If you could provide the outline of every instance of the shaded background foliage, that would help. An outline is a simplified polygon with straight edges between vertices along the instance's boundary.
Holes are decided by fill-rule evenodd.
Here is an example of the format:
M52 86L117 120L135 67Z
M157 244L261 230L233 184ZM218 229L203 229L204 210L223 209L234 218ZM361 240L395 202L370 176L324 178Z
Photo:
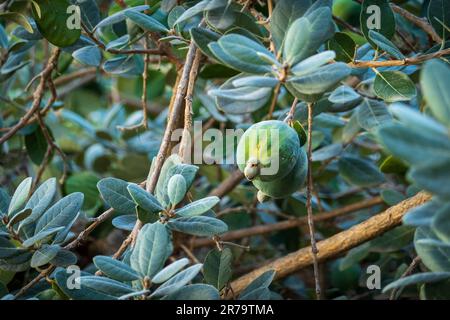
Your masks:
M404 224L319 266L322 295L329 299L448 298L450 268L449 233L450 112L448 50L450 6L446 0L374 1L326 0L232 1L220 0L204 1L130 0L118 1L1 1L0 57L0 138L4 137L36 102L36 92L42 93L36 112L15 134L1 143L0 236L0 295L9 299L48 265L57 266L49 281L41 280L21 297L44 299L216 298L228 296L231 280L311 243L307 223L289 223L306 218L308 209L306 186L282 199L257 203L255 186L239 177L230 192L217 194L215 189L236 175L234 165L209 165L191 166L174 156L166 160L155 190L150 194L138 185L147 178L152 161L159 151L185 63L189 58L189 47L198 47L200 69L193 89L192 118L203 121L204 128L246 128L269 117L293 123L303 144L311 142L312 209L317 215L356 203L372 202L340 216L316 222L315 238L320 241L348 229L425 189L434 199L404 215ZM276 273L268 271L240 293L239 298L254 299L282 298L295 299L314 298L314 273L307 267L271 283ZM133 250L127 249L119 261L111 258L139 218L144 224ZM68 275L63 268L76 262L82 269L82 290L71 290L67 285ZM79 4L83 30L68 30L66 9L70 3ZM382 29L367 29L367 6L377 4L381 9ZM371 291L366 285L368 265L380 266L382 287ZM58 46L56 70L50 69L41 89L42 72ZM286 227L250 236L254 226L274 225L285 223ZM102 221L84 240L71 247L82 229ZM228 240L226 231L243 231L242 236ZM187 116L181 116L175 128L183 128ZM110 206L116 211L102 220ZM202 242L197 236L216 239ZM315 119L307 118L309 106Z

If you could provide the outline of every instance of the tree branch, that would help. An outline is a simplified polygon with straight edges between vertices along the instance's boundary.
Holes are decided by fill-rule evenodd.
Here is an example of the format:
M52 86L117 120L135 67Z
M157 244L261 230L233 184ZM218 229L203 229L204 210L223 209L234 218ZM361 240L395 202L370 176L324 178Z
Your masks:
M317 246L319 250L318 257L319 262L336 257L359 245L372 239L392 229L400 224L403 217L410 209L417 207L425 203L431 199L431 195L421 192L416 195L407 199L379 214L349 229L339 233L325 240L318 242ZM313 263L313 258L311 252L311 247L306 247L274 261L243 276L232 282L231 286L235 294L239 293L255 279L263 273L270 270L276 271L275 279L279 279L308 266Z
M13 136L17 131L26 126L29 120L40 107L45 91L46 84L48 80L51 76L53 70L56 68L58 59L61 51L59 48L55 48L44 69L41 73L40 77L40 81L33 96L33 102L31 107L15 126L13 126L10 130L0 137L0 145L1 145Z
M277 223L261 225L229 232L221 235L221 240L228 241L240 239L253 236L262 235L268 233L280 231L306 225L308 222L307 217L301 217L301 218L285 220ZM328 220L350 213L375 206L384 203L381 197L377 197L356 203L327 212L320 212L313 216L313 221L318 222ZM198 247L210 245L215 245L214 241L210 239L202 238L191 242L194 247Z
M406 58L402 60L397 60L375 61L356 61L349 63L349 66L356 68L373 68L393 66L417 65L429 60L442 57L446 55L450 55L450 48L442 50L432 53L418 56L410 58Z
M244 178L244 174L240 171L236 170L225 180L218 186L210 192L210 196L216 196L220 198L232 191L242 180Z
M311 247L311 251L313 258L313 267L314 269L315 287L317 301L321 299L321 294L320 279L319 268L318 264L317 255L319 251L316 245L314 222L313 218L312 201L313 186L312 167L312 137L313 115L313 106L312 102L307 104L308 122L308 145L307 160L308 164L307 177L307 186L306 203L308 224L310 236Z

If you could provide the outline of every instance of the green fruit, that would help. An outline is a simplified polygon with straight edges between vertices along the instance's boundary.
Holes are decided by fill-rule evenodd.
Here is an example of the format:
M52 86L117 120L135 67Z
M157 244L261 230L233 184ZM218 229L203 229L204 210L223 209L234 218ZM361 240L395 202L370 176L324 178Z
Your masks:
M300 141L297 132L283 121L273 120L261 122L253 125L245 132L239 142L237 149L237 160L239 168L249 180L253 180L257 178L262 181L272 181L283 178L290 173L296 164L300 151ZM270 172L269 168L278 168L274 172ZM275 144L278 140L278 146ZM278 161L278 167L275 165Z
M258 195L258 199L260 202L264 200L264 195L274 198L282 198L287 196L293 193L299 189L304 183L306 179L307 171L307 158L306 153L302 148L298 148L299 151L295 165L287 175L283 177L269 182L263 181L259 178L257 178L252 181L255 187L259 190Z

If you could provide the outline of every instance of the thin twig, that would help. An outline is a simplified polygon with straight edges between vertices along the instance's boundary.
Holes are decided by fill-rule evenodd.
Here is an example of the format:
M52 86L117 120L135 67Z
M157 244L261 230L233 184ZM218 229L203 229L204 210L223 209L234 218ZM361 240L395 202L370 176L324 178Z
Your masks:
M307 184L307 194L306 204L311 245L311 250L313 258L313 262L315 282L316 298L320 301L321 297L320 276L317 256L318 252L315 236L315 232L313 216L312 205L313 182L312 173L312 136L313 114L313 106L312 102L307 104L308 112L308 148L307 157L308 161Z
M276 106L278 100L278 96L280 92L281 86L281 82L279 82L276 86L274 90L273 98L271 104L269 108L269 111L267 117L268 119L272 119L272 116Z
M400 277L399 279L405 278L405 277L409 276L420 263L422 261L420 257L421 256L416 256L408 267ZM392 300L396 300L397 298L397 294L399 290L399 288L394 288L392 291L389 299Z
M191 250L184 245L182 244L180 244L180 247L187 255L192 261L193 262L197 264L201 262L196 258L196 257Z
M301 218L290 219L275 223L254 226L249 228L242 229L228 232L222 235L221 236L221 240L228 241L250 237L294 228L308 224L308 220L307 217L299 217ZM381 197L374 197L374 198L355 203L327 212L319 212L313 216L314 222L326 221L332 219L351 213L385 203L384 202ZM192 246L197 247L212 245L215 243L210 239L203 238L199 239L192 240Z
M51 77L52 71L56 68L58 59L61 51L59 48L55 48L44 69L41 73L40 81L36 90L33 96L33 102L31 107L26 114L22 117L18 123L2 136L0 138L0 145L1 145L13 136L19 130L25 126L34 114L40 107L45 90L47 80Z

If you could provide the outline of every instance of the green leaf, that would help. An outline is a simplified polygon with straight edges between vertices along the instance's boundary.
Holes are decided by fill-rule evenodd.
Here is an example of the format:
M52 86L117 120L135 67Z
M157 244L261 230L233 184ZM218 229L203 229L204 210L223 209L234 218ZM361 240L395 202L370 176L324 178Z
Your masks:
M172 206L175 206L181 202L184 198L187 192L186 181L182 175L180 174L175 174L169 179L168 184L168 195Z
M239 76L228 79L219 89L213 89L208 91L208 95L215 97L218 108L228 114L241 114L253 112L263 107L270 99L273 90L270 88L244 87L234 87L233 81L240 78Z
M364 0L361 8L360 19L361 30L368 41L376 48L378 46L374 43L373 43L369 36L369 31L372 30L382 34L385 38L390 39L392 38L395 32L396 26L395 17L388 0Z
M45 265L50 262L53 258L55 258L58 252L61 248L57 245L44 245L39 249L35 251L33 255L31 260L31 264L30 264L32 268L37 268L41 266Z
M429 269L434 272L448 272L450 269L450 246L447 244L440 241L437 236L430 228L426 227L420 227L416 229L414 241L415 248L417 253L421 258L424 265ZM445 244L442 247L439 243Z
M127 18L125 14L126 13L132 11L137 12L141 12L149 9L150 7L147 5L141 5L122 10L114 14L109 16L98 23L94 28L94 30L100 28L116 24L123 21Z
M393 206L406 199L405 195L398 191L394 189L384 189L386 190L382 190L380 194L383 200L387 205L392 206Z
M320 67L311 73L302 76L292 77L288 78L288 82L292 84L297 91L303 94L311 95L312 94L321 94L327 91L333 87L342 80L350 74L351 70L346 64L338 62Z
M257 87L265 87L274 88L279 82L279 80L275 78L267 76L250 76L246 77L241 77L236 79L232 82L233 86L238 87L244 86Z
M421 206L414 208L406 213L406 214L403 218L403 222L405 225L409 225L417 227L424 226L431 226L435 213L441 208L442 204L437 201L433 200L428 202Z
M48 238L65 229L64 227L53 227L41 231L36 233L34 236L24 241L22 244L23 247L28 248L41 241Z
M56 46L61 47L67 47L75 43L81 37L81 26L76 26L76 20L80 18L77 11L70 12L68 9L71 4L69 0L35 0L38 4L41 11L40 17L33 6L33 15L41 34L50 42Z
M2 18L13 21L14 22L20 25L26 29L29 33L33 33L33 28L30 23L28 19L23 14L16 12L3 12L1 13L0 14L0 19Z
M272 66L265 60L260 57L258 53L264 54L268 56L273 56L273 54L260 44L244 36L236 34L230 34L221 37L217 43L211 43L207 46L221 62L239 71L254 74L264 74L272 71Z
M118 212L124 214L135 214L135 203L129 193L127 188L129 184L125 181L115 178L104 178L98 182L97 187L105 202L113 208Z
M203 12L216 9L223 7L227 4L227 0L203 0L198 3L184 12L174 23L174 25L178 24L187 20Z
M209 25L211 25L214 29L221 30L225 30L231 27L235 24L236 20L236 15L240 13L234 10L234 5L233 7L232 1L226 1L225 7L221 7L216 9L206 11L206 19Z
M126 11L128 12L124 12L124 15L146 31L157 32L167 32L169 31L166 26L165 26L161 23L155 19L145 14L135 11Z
M450 272L426 272L424 273L416 274L399 279L391 283L383 288L383 293L395 288L400 288L412 285L415 285L425 283L432 283L441 281L450 278Z
M151 280L163 267L165 262L172 253L173 249L169 232L163 224L158 222L151 224L146 224L139 233L135 247L131 255L131 267L142 274L144 276L148 276Z
M318 68L330 62L334 59L336 55L333 51L325 51L318 54L312 56L300 62L292 67L291 71L297 76L301 76L310 73L314 71Z
M162 297L173 293L177 291L191 281L200 271L203 265L201 264L196 264L179 273L167 281L159 287L152 293L151 297Z
M122 215L115 218L114 218L112 222L113 226L119 229L127 231L131 231L133 228L137 220L136 214L132 214L134 215Z
M255 293L257 293L256 298L262 293L261 290L267 290L273 280L275 275L275 271L274 270L270 270L265 272L259 276L248 285L241 293L239 297L239 300L244 300L255 297Z
M231 250L229 248L225 248L221 251L215 249L211 250L206 257L204 264L203 271L205 281L220 290L225 287L231 278L232 274L232 258L233 258Z
M278 50L281 47L287 31L293 22L302 17L311 5L311 0L281 0L277 1L270 20L270 27L273 39Z
M340 104L351 103L355 101L360 99L361 97L354 89L348 86L344 85L342 85L333 91L328 98L329 101L335 104Z
M359 106L357 112L357 116L358 122L360 127L368 131L373 130L392 121L392 117L384 103L379 101L367 99L365 98Z
M163 299L170 300L220 300L220 295L218 290L211 285L203 284L191 284L193 285L188 285L169 295Z
M85 65L90 66L98 67L101 63L102 55L100 49L96 46L87 46L77 50L72 53L73 58L78 61Z
M110 279L105 277L91 276L81 276L80 279L81 292L86 291L88 294L85 299L94 300L113 299L117 299L121 296L134 292L134 289L129 286L115 280Z
M127 187L129 193L136 204L144 210L148 212L156 214L164 210L158 200L151 194L147 192L139 186L135 184L129 184Z
M32 211L32 210L28 208L26 208L21 211L20 211L12 217L10 219L7 225L7 227L11 227L27 218L31 215Z
M2 188L0 188L0 217L7 213L10 201L11 200L10 197L6 191Z
M85 171L84 172L74 173L66 180L65 185L65 190L67 194L78 192L82 192L84 195L84 202L83 209L88 210L96 207L101 201L99 198L99 192L97 188L97 184L100 179L93 172Z
M447 281L443 281L434 283L427 283L422 285L420 289L420 299L423 300L446 300L450 299L449 292L450 294L450 282L448 279Z
M52 265L60 267L67 267L73 265L77 263L77 257L75 254L68 250L62 249L60 249L57 254L50 262Z
M56 178L50 178L40 185L37 189L31 196L28 202L26 203L25 208L32 209L32 215L20 224L24 225L30 222L36 221L45 211L50 205L54 199L56 195L57 189L57 185Z
M338 61L348 63L354 60L356 52L356 44L352 37L345 33L337 32L332 39L327 42L327 49L335 52L336 56L335 60Z
M36 224L35 235L43 231L59 227L70 227L73 223L82 207L84 198L83 194L78 192L69 195L61 199L47 210L39 219ZM63 235L61 234L56 238L59 238Z
M450 203L446 203L448 204L444 205L435 212L435 215L432 221L431 227L436 234L441 240L449 243L450 241Z
M448 155L447 157L439 158L425 161L415 167L408 173L408 177L415 182L418 186L423 188L446 199L450 199L450 170L447 169L450 167L450 158Z
M413 239L415 229L408 226L400 226L393 229L379 237L374 239L370 243L370 250L373 252L395 252L400 250L410 245Z
M211 42L213 42L217 41L220 37L220 35L210 30L205 28L196 27L191 29L190 28L190 32L191 38L199 49L207 56L215 59L215 56L208 46Z
M222 221L218 219L205 216L195 216L191 217L183 217L171 220L168 223L168 227L173 230L193 235L200 236L211 236L219 235L226 232L228 229L227 225Z
M380 166L380 171L384 173L389 173L404 174L407 170L408 169L406 165L400 160L390 155L384 160Z
M315 53L323 43L325 43L334 33L334 27L330 8L326 7L322 7L315 10L308 15L297 20L290 26L284 41L283 56L285 62L292 66Z
M25 203L28 198L31 188L32 183L32 179L33 178L29 177L22 181L16 189L10 202L8 209L8 216L10 217L12 216L20 210L22 209L25 204Z
M450 68L447 63L442 62L438 60L431 60L425 64L421 74L421 81L420 81L422 88L424 97L428 104L434 116L441 122L447 126L450 126L450 93L446 85L450 80Z
M110 278L123 282L132 281L140 279L139 274L128 265L123 262L117 260L110 257L104 256L96 256L93 260L96 267L104 274Z
M436 32L440 36L445 40L449 38L450 34L449 28L450 26L450 3L445 0L430 0L428 8L428 19Z
M313 162L320 161L324 161L335 157L339 155L343 150L342 144L340 143L334 143L336 144L331 144L321 148L317 150L312 153L312 160Z
M302 146L306 144L307 140L307 135L306 131L302 125L300 121L296 120L297 121L294 121L292 126L297 133L299 138L300 144L300 146Z
M186 187L188 191L195 178L198 168L197 166L185 164L182 163L182 159L176 154L173 154L165 161L160 174L156 188L155 194L157 198L163 207L169 207L170 201L168 194L168 184L169 180L173 175L177 174L181 174L185 178L186 182Z
M114 48L119 48L124 46L129 43L130 39L130 35L127 34L114 40L108 43L105 48L107 51Z
M386 149L396 157L410 164L419 165L423 163L424 159L423 155L425 154L431 159L441 159L450 157L450 142L447 136L445 128L435 121L407 107L392 105L390 109L396 117L409 122L407 127L393 123L383 126L378 130L377 135L378 139Z
M407 75L399 71L386 71L382 72L377 72L377 74L374 83L374 91L377 96L387 102L406 101L410 100L416 96L416 88L414 84Z
M370 162L353 156L345 156L340 158L338 163L339 171L342 176L346 181L350 183L358 186L365 187L369 186L376 185L384 181L384 177L379 171L377 167Z
M82 21L85 23L89 30L92 30L95 26L97 24L100 22L100 13L99 8L95 0L77 0L76 3L80 8Z
M29 156L33 163L37 165L41 165L47 151L48 145L47 141L43 133L41 128L38 126L32 133L25 136L25 145Z
M160 284L165 282L179 272L186 266L189 264L189 259L185 258L184 258L177 260L164 268L155 275L152 280L152 283Z
M16 247L10 241L3 237L0 237L0 259L2 259L9 258L24 252L24 250Z
M381 34L375 31L371 30L369 32L369 38L377 45L379 49L383 50L395 58L401 60L405 59L405 57L395 45L388 39Z
M216 205L220 202L219 198L215 196L211 196L211 197L204 198L188 204L182 208L179 209L175 211L176 215L180 216L181 217L189 217L198 216L203 214L214 207Z
M27 270L30 266L30 262L32 255L29 251L24 251L20 253L11 257L0 260L0 270L14 272L21 272Z

